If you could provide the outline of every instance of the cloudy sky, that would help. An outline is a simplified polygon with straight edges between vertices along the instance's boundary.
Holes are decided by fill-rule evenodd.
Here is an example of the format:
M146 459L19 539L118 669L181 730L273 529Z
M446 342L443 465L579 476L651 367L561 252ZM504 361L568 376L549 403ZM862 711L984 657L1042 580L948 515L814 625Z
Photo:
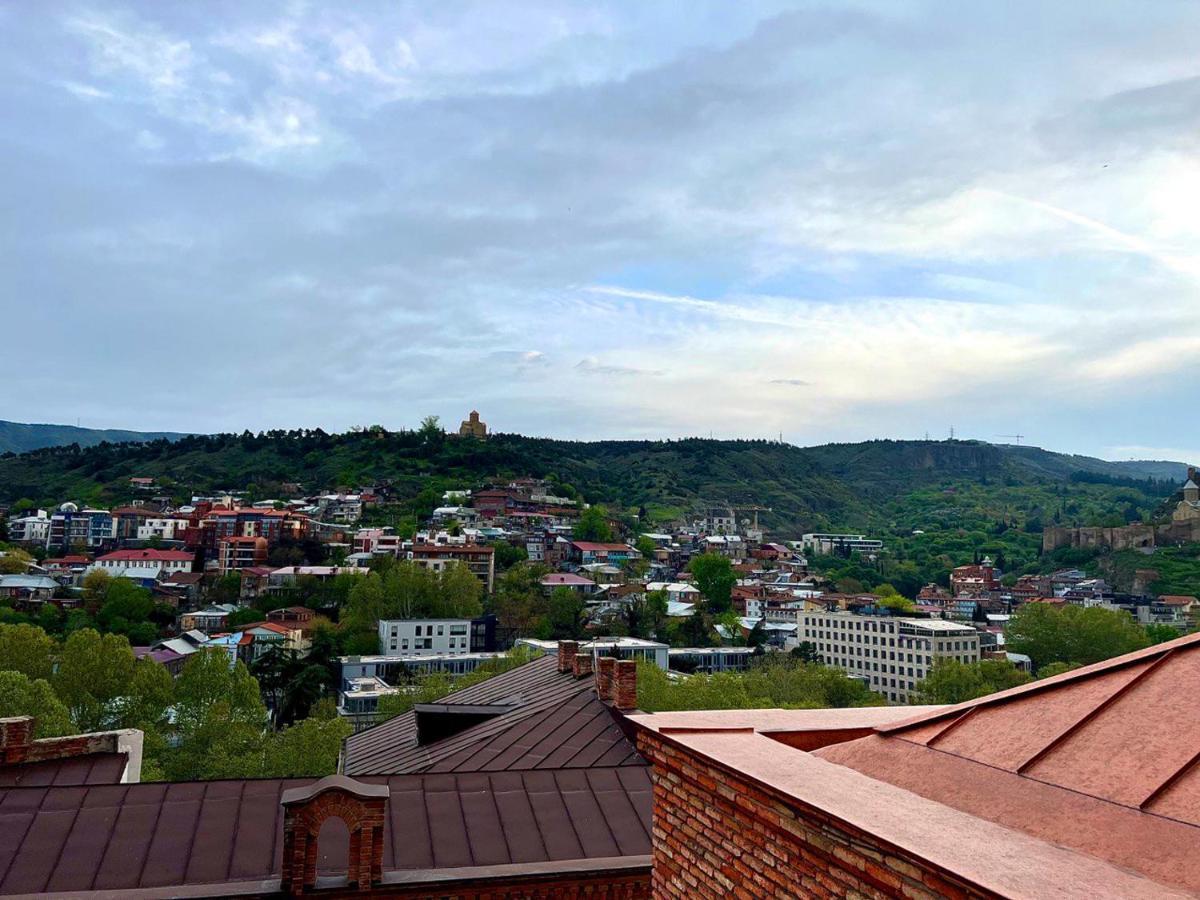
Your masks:
M803 444L882 437L1026 435L1025 443L1112 457L1200 458L1200 154L1200 5L1193 2L819 3L437 2L421 3L14 3L0 6L0 326L6 353L0 419L178 430L413 424L429 412L455 423L473 406L497 430L569 437L772 436Z

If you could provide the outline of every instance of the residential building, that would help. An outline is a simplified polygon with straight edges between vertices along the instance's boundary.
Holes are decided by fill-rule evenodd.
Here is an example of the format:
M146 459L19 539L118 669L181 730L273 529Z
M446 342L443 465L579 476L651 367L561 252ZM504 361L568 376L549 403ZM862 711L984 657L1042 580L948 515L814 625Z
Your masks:
M88 572L98 570L103 571L113 577L125 577L145 583L156 581L162 577L177 573L190 572L194 563L194 555L187 551L144 548L119 550L97 557L88 568Z
M199 541L208 549L215 552L222 538L233 537L264 537L269 548L285 538L298 541L307 536L310 526L310 517L293 510L262 509L250 507L232 507L228 508L211 508L199 522Z
M428 619L424 620L379 620L378 625L379 644L381 654L413 656L448 654L465 654L471 652L471 619Z
M582 541L573 541L571 545L572 559L583 566L595 564L607 564L618 566L627 560L640 558L641 554L635 548L623 543L609 543Z
M110 546L113 540L113 520L109 511L96 509L81 509L73 502L62 503L57 512L51 514L47 534L47 548L67 553L78 550L93 550Z
M225 629L229 616L238 608L231 604L215 604L205 609L182 613L179 617L179 629L184 632L197 631L207 634L217 633Z
M6 523L9 542L22 545L33 546L46 546L48 542L50 533L50 518L45 510L40 509L29 515L9 518Z
M295 586L297 579L304 578L313 578L324 581L333 579L341 575L366 575L370 570L366 568L350 566L288 566L272 570L268 578L267 593L274 594L289 590Z
M223 575L238 570L264 565L267 559L268 549L266 538L259 536L233 536L220 539L218 546L218 570Z
M597 583L589 578L572 573L553 572L543 576L540 582L541 586L549 591L559 588L566 588L581 594L593 594L597 589Z
M745 671L754 657L756 648L748 647L724 647L682 648L671 647L668 652L670 669L687 673L705 673L710 674L731 671Z
M965 663L979 662L980 656L979 633L969 626L940 619L919 619L825 611L797 611L797 640L813 643L827 665L843 669L849 675L863 678L870 688L895 703L908 702L917 683L927 677L937 659L953 659Z
M395 533L394 529L389 526L380 528L361 528L355 534L353 540L353 548L356 553L367 553L373 555L384 556L388 555L396 556L400 554L404 538Z
M651 662L665 671L669 666L668 645L660 642L624 636L598 638L578 644L579 652L588 654L594 657L607 656L627 660ZM555 653L560 641L529 638L520 638L515 642L517 647L527 647L543 654Z
M136 538L140 543L156 539L164 542L183 541L189 524L188 518L179 516L164 516L160 514L147 517L137 526Z
M806 533L801 537L800 545L805 552L823 555L847 555L853 553L868 555L877 554L883 550L883 542L875 539L869 539L860 534L814 533Z
M952 570L950 577L951 593L956 597L963 595L970 597L978 597L998 590L1000 586L999 579L1000 573L994 566L990 558L985 557L980 564L966 565L957 567Z
M495 548L489 545L475 544L453 544L415 543L404 552L406 557L418 565L440 573L452 563L462 563L483 583L485 593L490 594L494 588L495 566Z
M301 606L290 606L269 611L267 615L267 621L293 629L299 629L306 637L310 635L315 625L316 614L314 610Z
M140 528L150 519L158 515L157 510L152 510L142 506L115 507L111 512L112 522L112 538L119 545L137 540Z
M59 587L59 583L49 576L22 574L0 575L0 596L13 601L15 605L25 607L42 604L52 599Z

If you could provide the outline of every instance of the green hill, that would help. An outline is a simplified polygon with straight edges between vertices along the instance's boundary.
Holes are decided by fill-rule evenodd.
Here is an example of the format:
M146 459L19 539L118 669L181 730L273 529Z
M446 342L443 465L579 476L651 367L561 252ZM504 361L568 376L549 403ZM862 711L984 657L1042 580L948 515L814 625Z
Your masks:
M193 436L90 447L54 447L0 458L0 503L26 498L43 505L67 500L111 505L130 498L129 477L151 476L179 497L218 490L245 490L257 498L282 496L284 483L299 482L307 492L376 483L389 486L396 498L405 499L527 475L549 477L572 487L585 499L635 511L643 507L653 520L670 519L711 503L771 507L760 519L769 528L789 531L843 529L897 532L999 518L1018 526L1041 519L1087 523L1108 516L1152 512L1176 486L1176 481L1146 479L1129 465L1023 447L1012 447L969 441L875 441L804 448L771 442L702 440L573 442L499 434L485 441L463 440L430 433L374 429L334 435L317 430L234 435Z
M106 441L111 443L126 442L140 442L161 439L174 440L184 435L170 432L143 432L107 429L94 429L63 425L18 423L0 420L0 453L22 453L42 448L78 444L82 447L90 447Z

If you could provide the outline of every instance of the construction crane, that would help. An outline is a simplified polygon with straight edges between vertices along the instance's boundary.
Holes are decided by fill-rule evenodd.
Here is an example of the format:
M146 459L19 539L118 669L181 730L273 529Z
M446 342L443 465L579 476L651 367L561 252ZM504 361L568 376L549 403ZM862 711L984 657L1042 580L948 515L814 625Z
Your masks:
M1014 439L1017 446L1020 446L1022 441L1026 436L1022 434L999 434L995 436L1005 438Z

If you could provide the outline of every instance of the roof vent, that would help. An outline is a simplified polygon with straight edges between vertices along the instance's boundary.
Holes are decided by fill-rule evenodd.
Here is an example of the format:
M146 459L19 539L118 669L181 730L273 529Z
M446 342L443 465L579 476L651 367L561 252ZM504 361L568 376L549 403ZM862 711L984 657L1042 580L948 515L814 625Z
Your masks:
M416 716L418 744L423 746L452 736L482 722L489 720L512 710L518 704L514 701L493 704L441 703L422 703L413 705Z

